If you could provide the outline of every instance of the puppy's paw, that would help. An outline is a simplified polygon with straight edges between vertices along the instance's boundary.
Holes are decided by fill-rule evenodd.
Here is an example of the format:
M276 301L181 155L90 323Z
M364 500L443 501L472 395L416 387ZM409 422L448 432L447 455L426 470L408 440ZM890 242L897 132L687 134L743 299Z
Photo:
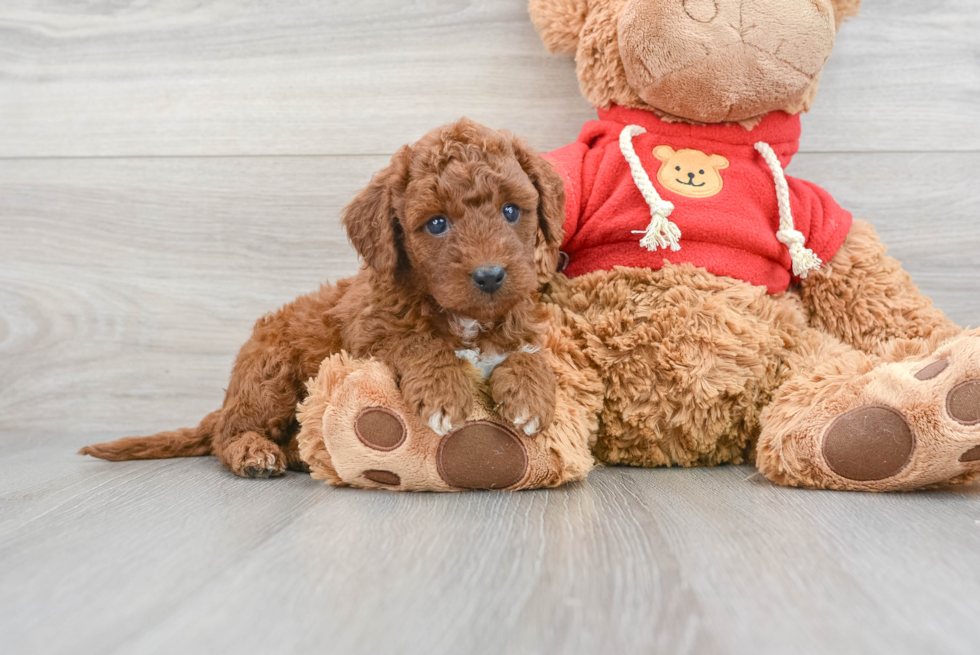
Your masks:
M402 393L410 408L425 420L431 429L442 437L456 427L462 425L473 410L474 400L469 378L460 366L450 366L428 371L428 375L411 375L402 378Z
M452 430L452 419L442 411L432 414L428 421L428 425L434 432L440 436L444 436Z
M541 356L535 353L518 353L511 356L494 371L490 379L491 394L497 405L498 414L530 436L546 429L553 422L555 409L556 383L554 373Z
M282 476L286 470L287 458L276 444L255 432L247 432L229 446L223 454L222 458L229 470L236 475L246 478L266 478Z

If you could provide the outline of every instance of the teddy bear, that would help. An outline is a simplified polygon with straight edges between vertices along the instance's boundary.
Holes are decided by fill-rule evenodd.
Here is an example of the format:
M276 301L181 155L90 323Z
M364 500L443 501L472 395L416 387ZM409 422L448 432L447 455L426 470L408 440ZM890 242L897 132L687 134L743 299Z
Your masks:
M561 251L542 243L538 254L540 290L549 318L544 348L558 381L554 422L536 434L527 434L497 417L492 397L482 389L479 406L466 424L440 437L404 406L393 374L377 361L356 361L341 353L324 362L300 410L299 450L315 476L339 485L406 490L522 489L548 487L584 478L595 464L649 467L752 463L777 485L837 490L896 491L972 481L980 475L980 330L964 331L933 305L881 243L873 227L842 209L824 189L785 174L800 141L800 116L815 100L819 78L843 21L859 12L859 0L529 0L530 17L548 50L575 57L581 91L598 112L575 142L546 155L563 179L567 201Z

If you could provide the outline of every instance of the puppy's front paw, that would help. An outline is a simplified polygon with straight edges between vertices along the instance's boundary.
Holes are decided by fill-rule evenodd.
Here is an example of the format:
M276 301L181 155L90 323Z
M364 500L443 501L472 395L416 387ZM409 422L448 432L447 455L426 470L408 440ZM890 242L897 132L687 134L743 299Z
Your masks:
M469 378L458 365L427 371L428 375L410 375L402 377L402 390L405 400L412 409L427 422L430 428L440 436L447 434L456 426L462 425L473 410L474 401Z
M452 420L449 415L441 411L440 411L431 415L428 421L429 427L438 435L443 436L449 433L453 429ZM426 414L423 411L423 416Z
M518 353L511 356L495 370L490 379L491 393L496 404L499 415L530 436L548 428L554 419L556 388L555 374L540 355L529 353Z

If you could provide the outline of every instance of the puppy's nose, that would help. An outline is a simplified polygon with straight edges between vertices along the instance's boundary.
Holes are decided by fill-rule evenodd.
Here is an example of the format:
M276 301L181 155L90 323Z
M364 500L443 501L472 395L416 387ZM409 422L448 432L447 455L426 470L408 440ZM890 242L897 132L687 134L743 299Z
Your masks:
M499 290L503 284L506 277L506 272L503 266L498 265L494 266L485 265L476 269L472 274L472 278L475 284L482 292L491 294Z
M688 173L689 180L693 180L695 177L695 173L691 172Z

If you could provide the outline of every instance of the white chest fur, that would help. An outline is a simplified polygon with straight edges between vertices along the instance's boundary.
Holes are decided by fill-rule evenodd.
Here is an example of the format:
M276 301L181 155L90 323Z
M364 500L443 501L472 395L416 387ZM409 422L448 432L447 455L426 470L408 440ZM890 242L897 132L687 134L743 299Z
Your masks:
M486 378L490 376L495 368L505 361L514 352L508 352L500 354L492 353L484 353L479 348L465 349L454 351L459 358L469 362L481 373L481 378ZM516 352L535 353L539 351L541 347L524 345Z

